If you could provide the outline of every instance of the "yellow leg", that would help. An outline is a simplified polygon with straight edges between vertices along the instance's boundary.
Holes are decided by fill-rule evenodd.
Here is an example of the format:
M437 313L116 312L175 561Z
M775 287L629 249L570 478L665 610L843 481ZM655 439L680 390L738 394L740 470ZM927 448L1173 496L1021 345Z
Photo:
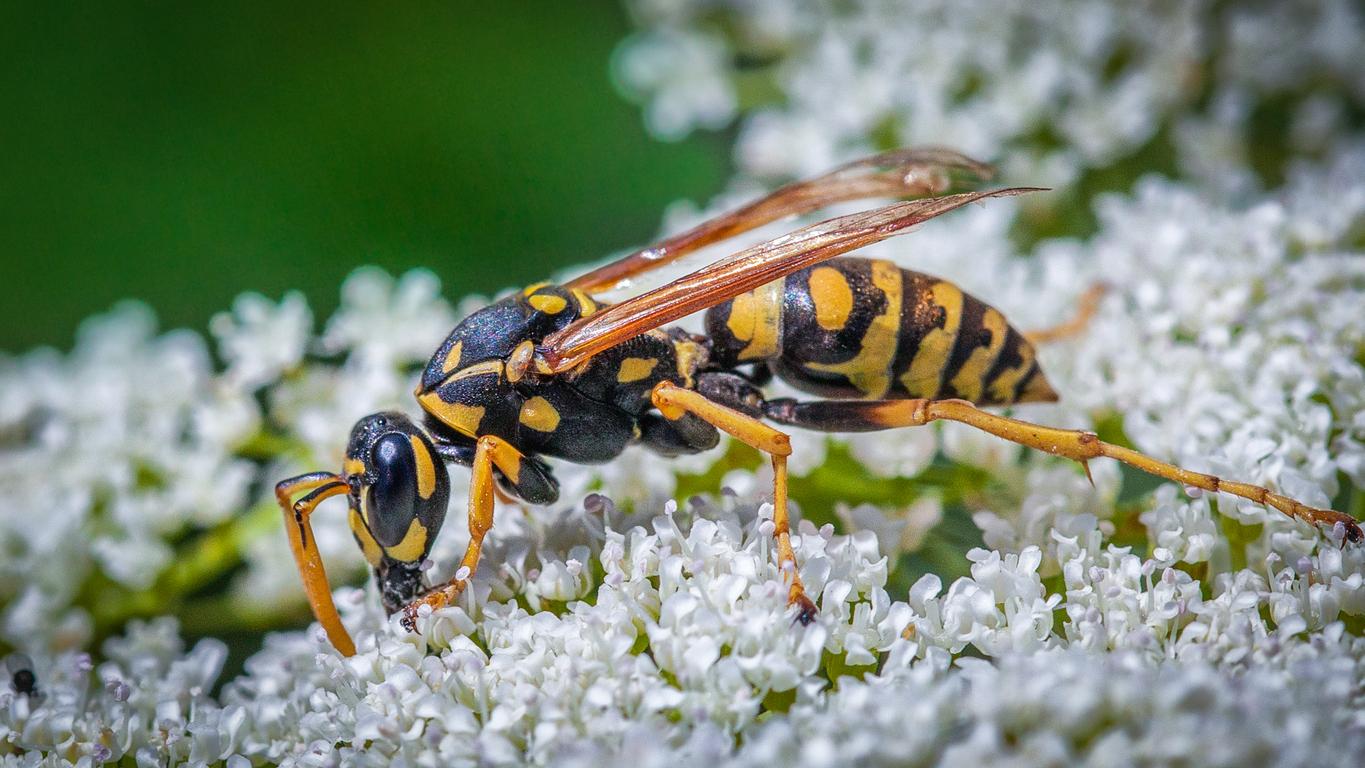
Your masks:
M1088 326L1098 309L1101 300L1108 290L1108 286L1103 283L1096 283L1089 288L1080 296L1075 316L1057 325L1028 332L1024 334L1029 341L1035 344L1052 342L1078 335Z
M870 404L873 408L869 417L888 427L923 425L935 420L948 420L963 423L1013 442L1078 461L1084 465L1091 459L1102 457L1112 458L1156 476L1210 492L1223 492L1274 508L1289 516L1311 524L1331 526L1342 523L1349 541L1361 541L1362 532L1358 522L1350 516L1331 510L1314 508L1259 486L1224 480L1216 476L1190 471L1132 450L1101 441L1094 433L1042 426L985 412L963 400L904 400Z
M321 556L316 547L310 520L311 514L318 504L326 498L347 493L350 487L340 476L329 473L315 473L280 482L276 487L276 497L285 515L285 526L293 554L313 612L333 645L344 656L352 656L355 652L354 642L341 622L334 603ZM294 495L306 491L306 495L297 501L291 501Z
M679 387L668 382L661 382L652 391L652 403L666 419L677 420L687 413L691 413L750 446L770 455L774 473L774 534L777 543L780 569L790 574L788 604L797 607L797 620L804 625L810 624L817 614L816 607L805 593L790 540L790 528L787 504L787 458L791 452L789 436L752 417L711 401L696 391Z
M484 540L493 523L495 485L493 471L495 466L514 483L518 481L523 456L515 447L495 436L487 435L479 438L472 464L468 511L469 542L457 573L446 583L435 587L404 608L403 624L410 630L414 629L418 611L423 604L435 610L451 604L464 590L477 569Z

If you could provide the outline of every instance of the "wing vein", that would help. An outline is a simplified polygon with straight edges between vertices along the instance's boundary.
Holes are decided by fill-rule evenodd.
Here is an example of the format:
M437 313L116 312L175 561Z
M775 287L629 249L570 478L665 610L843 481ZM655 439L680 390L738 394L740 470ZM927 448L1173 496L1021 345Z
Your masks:
M606 308L591 316L577 321L545 339L537 351L537 368L543 373L555 373L573 368L597 353L650 330L722 302L784 276L829 259L904 232L912 226L978 200L1024 194L1038 188L1005 188L914 200L823 221L751 247L641 295Z

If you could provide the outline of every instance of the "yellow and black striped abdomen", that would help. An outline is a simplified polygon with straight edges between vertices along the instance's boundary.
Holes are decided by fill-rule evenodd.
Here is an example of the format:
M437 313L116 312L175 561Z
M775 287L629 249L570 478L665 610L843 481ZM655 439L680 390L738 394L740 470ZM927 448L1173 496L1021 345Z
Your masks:
M806 391L833 398L896 399L919 397L935 399L962 398L982 405L1056 399L1038 366L1032 345L994 309L943 280L901 269L888 261L840 257L792 275L711 309L705 319L713 347L713 361L723 367L766 360L781 378Z

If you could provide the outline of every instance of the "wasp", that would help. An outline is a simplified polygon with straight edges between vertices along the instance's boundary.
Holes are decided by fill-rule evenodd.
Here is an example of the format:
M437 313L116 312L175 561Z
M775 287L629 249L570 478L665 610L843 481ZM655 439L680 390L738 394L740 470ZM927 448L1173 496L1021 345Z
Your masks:
M354 425L341 473L315 472L282 481L275 487L292 547L313 612L340 653L352 655L355 647L337 614L309 520L319 501L342 494L349 499L349 525L376 577L384 607L412 630L422 605L438 610L458 597L478 567L482 545L493 523L495 493L537 506L556 502L559 488L545 456L581 463L607 462L635 443L668 457L714 448L722 432L770 456L773 472L773 533L790 604L801 624L812 622L817 611L803 588L790 539L787 494L788 435L771 424L830 432L854 432L921 426L940 420L960 422L1016 443L1078 461L1108 457L1185 486L1246 498L1312 524L1344 525L1347 539L1360 541L1360 528L1350 516L1309 506L1259 486L1196 473L1079 431L1042 426L982 409L1058 399L1039 365L1034 344L1079 330L1099 299L1091 293L1075 321L1030 335L1015 329L999 311L948 281L900 268L888 261L843 255L973 202L1037 191L1024 186L949 193L958 181L986 182L992 169L948 149L899 149L853 162L790 186L562 284L537 283L471 314L456 326L428 362L414 393L424 415L420 424L397 412L373 413ZM772 222L852 201L899 198L904 201L828 220L752 246L631 299L608 305L598 295L695 251ZM446 464L471 467L467 549L452 580L430 587L421 567L446 515L450 484ZM817 399L768 398L763 388L775 376ZM668 324L704 310L705 332L699 336Z

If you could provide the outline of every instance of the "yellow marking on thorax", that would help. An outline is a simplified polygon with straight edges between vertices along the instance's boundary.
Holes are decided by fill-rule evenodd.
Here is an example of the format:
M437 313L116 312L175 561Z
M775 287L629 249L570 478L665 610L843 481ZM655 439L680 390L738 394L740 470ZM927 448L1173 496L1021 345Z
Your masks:
M901 323L901 310L903 297L902 274L897 265L881 260L873 260L871 264L872 283L885 296L885 310L871 321L861 340L859 352L848 361L833 364L807 363L805 367L811 370L841 374L868 399L882 399L889 390L891 381L891 366L894 360Z
M409 439L414 453L419 495L422 499L430 499L435 490L436 486L436 471L431 455L423 441L417 435L410 435Z
M922 339L907 371L900 377L899 381L911 397L935 398L939 393L944 370L956 341L960 327L964 298L960 289L945 280L933 284L930 290L933 302L944 310L944 323L942 327L933 329Z
M785 278L764 285L750 292L736 296L732 303L727 327L737 340L750 342L738 355L738 360L759 360L773 357L780 353L782 311L783 307Z
M579 305L579 312L581 317L587 317L593 314L597 311L597 304L586 292L580 289L574 288L571 293L577 301Z
M489 360L471 365L457 371L443 383L457 381L476 376L483 375L495 375L502 376L504 363L500 360Z
M408 563L415 562L424 555L427 549L428 531L419 519L413 518L403 538L398 544L385 548L385 552L392 558L399 561Z
M987 308L982 317L982 326L991 332L991 339L987 346L974 348L950 383L958 396L971 402L979 401L982 393L984 377L994 363L1003 347L1008 327L1003 315L993 308Z
M567 305L567 301L562 297L550 294L538 295L531 296L528 300L532 307L539 311L549 314L556 314L564 310Z
M533 295L542 288L543 288L552 284L548 281L543 281L530 285L523 289L523 295L529 297Z
M560 415L553 405L543 397L537 396L526 401L520 411L519 420L522 425L534 430L547 433L552 432L556 429L560 421Z
M624 384L642 380L649 377L659 362L657 358L644 358L630 357L623 360L620 364L616 378L618 383Z
M988 386L989 397L992 401L1003 404L1012 402L1015 398L1015 391L1024 376L1028 374L1035 360L1035 352L1031 344L1020 337L1017 344L1020 362L1016 365L1001 372Z
M456 342L450 349L442 363L442 372L447 375L458 366L462 353L462 340Z
M814 304L817 322L822 329L829 331L836 331L844 328L853 307L854 299L852 290L843 274L837 269L825 265L812 270L809 279L809 289Z
M459 403L449 403L441 399L436 392L433 391L419 395L417 399L424 410L448 426L470 437L476 437L479 425L485 413L485 408L481 406L470 406Z
M383 551L366 526L358 512L352 507L348 520L350 528L361 547L366 561L373 567L378 567L382 558Z

